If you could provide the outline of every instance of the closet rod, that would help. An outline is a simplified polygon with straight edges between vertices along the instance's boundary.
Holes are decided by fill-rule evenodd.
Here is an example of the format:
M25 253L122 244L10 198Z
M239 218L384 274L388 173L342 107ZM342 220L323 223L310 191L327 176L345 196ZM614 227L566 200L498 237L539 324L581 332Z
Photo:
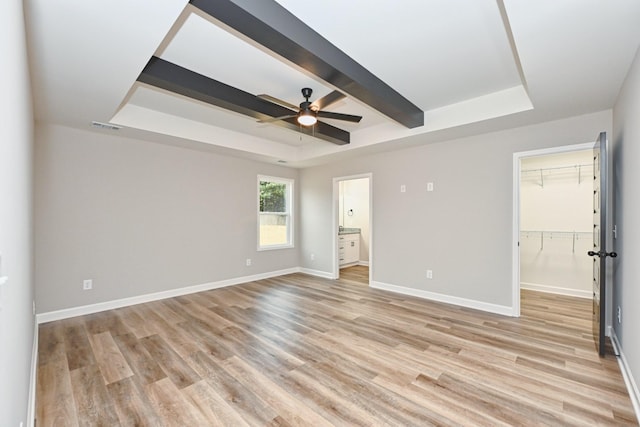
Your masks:
M584 167L591 167L594 165L590 163L591 164L579 164L568 166L549 167L545 168L539 168L522 170L521 172L523 173L534 172L546 171L551 170L570 169L574 169Z
M522 170L521 174L534 172L535 173L539 173L540 186L544 188L544 176L543 172L546 171L570 169L576 170L578 174L578 183L579 185L581 182L582 167L583 168L593 167L593 164L578 164L570 166L563 166L543 168L531 169Z
M588 231L584 232L568 231L552 231L530 230L521 230L521 235L525 233L525 236L520 236L523 237L528 238L530 234L540 233L540 250L542 251L544 248L544 244L545 236L547 239L554 240L554 234L556 239L562 238L561 236L565 237L570 237L572 241L572 253L575 253L575 248L576 240L580 240L580 237L590 237L593 233Z
M542 232L550 234L565 234L570 235L575 233L578 234L586 234L590 235L593 233L590 231L579 231L571 230L573 231L557 230L522 230L519 232L524 233L540 233Z

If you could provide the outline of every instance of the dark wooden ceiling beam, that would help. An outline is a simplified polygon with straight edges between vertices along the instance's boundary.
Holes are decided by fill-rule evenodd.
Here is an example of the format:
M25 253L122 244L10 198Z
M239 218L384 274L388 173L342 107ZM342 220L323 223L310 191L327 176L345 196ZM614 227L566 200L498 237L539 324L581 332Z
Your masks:
M343 91L351 95L406 127L413 128L424 125L424 112L388 85L374 75L308 26L275 1L261 0L190 0L191 4L221 22L248 37L266 48L296 64Z
M263 120L273 117L278 117L297 113L289 109L259 98L254 95L192 71L157 57L152 57L140 75L137 80L144 83L216 106L249 116L259 120ZM294 118L272 122L272 124L298 131L339 145L349 144L350 140L349 132L319 121L313 128L300 126Z

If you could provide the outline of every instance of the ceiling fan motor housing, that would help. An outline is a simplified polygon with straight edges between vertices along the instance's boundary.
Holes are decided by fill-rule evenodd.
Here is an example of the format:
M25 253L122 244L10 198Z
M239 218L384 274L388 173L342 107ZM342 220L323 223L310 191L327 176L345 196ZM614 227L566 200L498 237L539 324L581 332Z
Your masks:
M305 99L306 97L307 103L310 97L311 97L312 93L313 92L311 88L303 88L302 90L302 94Z

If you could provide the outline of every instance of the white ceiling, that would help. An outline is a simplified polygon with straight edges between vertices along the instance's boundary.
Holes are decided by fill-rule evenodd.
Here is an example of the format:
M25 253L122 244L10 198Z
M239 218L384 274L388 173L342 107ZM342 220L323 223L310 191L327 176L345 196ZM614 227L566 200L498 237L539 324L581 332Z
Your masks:
M444 140L472 128L487 131L592 112L611 108L640 42L640 1L636 0L425 0L328 0L320 1L278 0L281 5L425 112L425 125L410 130L349 95L325 110L364 116L359 124L327 120L332 125L351 132L351 144L342 146L270 124L257 123L256 119L135 82L151 56L156 56L252 94L268 94L296 105L303 101L301 87L312 87L314 101L336 88L230 30L183 0L112 0L97 7L96 2L76 0L25 0L29 48L36 114L38 121L109 132L90 128L92 120L122 125L119 135L210 150L272 162L283 160L292 166L304 166L368 151L401 147L406 140Z

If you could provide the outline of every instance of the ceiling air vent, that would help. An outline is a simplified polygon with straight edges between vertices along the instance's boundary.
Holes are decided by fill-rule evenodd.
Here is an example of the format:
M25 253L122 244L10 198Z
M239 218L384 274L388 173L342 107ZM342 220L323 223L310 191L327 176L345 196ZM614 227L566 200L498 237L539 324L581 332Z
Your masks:
M121 129L121 127L107 123L100 122L96 121L92 121L91 125L96 128L116 131Z

